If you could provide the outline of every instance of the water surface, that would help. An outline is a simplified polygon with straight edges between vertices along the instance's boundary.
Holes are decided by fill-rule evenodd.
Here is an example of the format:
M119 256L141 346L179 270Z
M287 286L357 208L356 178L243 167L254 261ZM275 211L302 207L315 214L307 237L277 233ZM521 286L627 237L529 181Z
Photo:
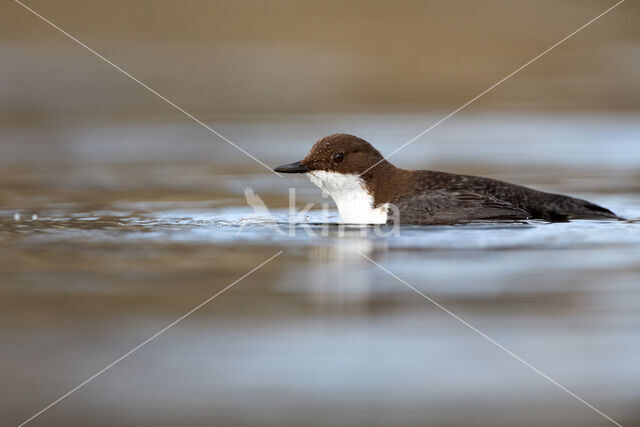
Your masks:
M62 128L49 143L21 140L19 128L3 134L4 165L0 178L0 327L1 425L16 425L281 250L278 257L33 421L33 425L458 425L607 425L607 421L363 257L367 256L518 355L623 425L640 424L640 364L637 356L640 349L640 224L630 221L580 221L552 224L538 221L435 227L403 226L396 235L378 236L371 227L339 228L336 210L323 213L321 193L302 177L279 178L204 136L178 147L166 142L188 130L182 125L136 123L107 135L94 126ZM481 174L587 198L631 219L640 217L638 124L629 118L593 117L481 117L465 119L393 160L400 165ZM385 153L425 119L408 115L386 118L385 130L380 117L359 116L311 120L223 123L258 156L273 165L301 159L315 135L350 122L355 131L365 128ZM248 185L265 201L282 233L246 205L243 192ZM289 212L288 186L295 186L297 212ZM514 146L507 141L516 134L526 134L529 144ZM112 137L120 132L134 138L127 144ZM299 213L306 203L316 203L311 212Z

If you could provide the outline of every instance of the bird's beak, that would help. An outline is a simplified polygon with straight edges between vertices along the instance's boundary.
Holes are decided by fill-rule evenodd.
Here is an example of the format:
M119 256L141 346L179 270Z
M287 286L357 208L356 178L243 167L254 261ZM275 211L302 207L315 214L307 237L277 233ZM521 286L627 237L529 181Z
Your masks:
M288 164L279 166L274 169L275 172L288 173L304 173L309 172L309 168L300 161Z

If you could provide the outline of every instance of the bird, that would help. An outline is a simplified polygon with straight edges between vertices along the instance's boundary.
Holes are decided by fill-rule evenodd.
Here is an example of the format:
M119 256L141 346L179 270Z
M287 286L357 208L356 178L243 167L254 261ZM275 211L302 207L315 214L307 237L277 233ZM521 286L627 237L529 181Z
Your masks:
M339 133L322 138L315 143L306 157L300 161L276 167L275 172L294 174L304 174L316 185L334 200L343 223L354 224L383 224L397 222L401 224L430 225L450 225L481 221L519 221L536 219L551 222L565 222L578 219L593 220L622 220L610 210L585 200L564 195L545 192L519 185L485 177L426 170L409 170L396 167L368 142L354 135Z

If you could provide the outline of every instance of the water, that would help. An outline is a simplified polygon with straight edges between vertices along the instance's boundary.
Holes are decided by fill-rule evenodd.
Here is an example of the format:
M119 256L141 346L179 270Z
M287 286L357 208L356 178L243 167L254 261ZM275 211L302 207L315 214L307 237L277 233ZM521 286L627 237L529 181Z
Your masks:
M396 235L378 236L371 227L338 228L335 209L325 214L318 207L327 200L302 177L278 178L220 143L184 124L135 123L111 131L132 139L112 142L106 128L92 124L59 129L47 143L25 140L26 130L14 129L3 133L3 169L0 176L0 330L1 424L15 426L281 250L279 256L34 420L33 425L455 425L607 425L607 420L512 357L366 258L373 260L625 426L640 424L640 332L640 224L632 221L580 221L552 224L537 221L436 227L403 226ZM631 219L640 217L638 123L631 117L482 116L458 120L394 158L396 164L481 174L587 198ZM220 124L238 143L272 165L301 159L315 137L349 126L387 152L412 136L429 117L406 115L389 117L349 116ZM246 205L242 192L248 185L265 201L282 233ZM296 187L298 211L292 216L288 208L288 186ZM510 144L513 135L526 135L526 144ZM317 203L309 213L299 214L305 203ZM183 145L171 143L184 133Z

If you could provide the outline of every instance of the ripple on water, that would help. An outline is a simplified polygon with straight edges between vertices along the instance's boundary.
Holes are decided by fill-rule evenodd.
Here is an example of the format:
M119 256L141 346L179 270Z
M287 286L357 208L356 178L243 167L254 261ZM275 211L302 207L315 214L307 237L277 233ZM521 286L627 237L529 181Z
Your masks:
M310 211L303 216L291 216L287 209L273 209L270 218L256 216L249 207L207 208L185 202L181 207L177 204L163 205L163 209L142 211L109 209L96 212L55 212L56 215L44 215L38 220L15 221L12 215L3 216L2 227L4 234L20 233L21 237L32 241L82 238L94 241L123 239L127 241L140 240L156 242L171 241L202 244L236 244L250 245L277 244L301 246L334 245L340 241L365 240L388 249L496 249L586 247L595 245L640 247L640 224L632 221L575 221L568 223L547 223L540 221L509 223L479 223L450 226L403 226L396 228L389 226L340 226L337 212ZM623 212L628 216L640 216L640 210L633 210L635 205Z

